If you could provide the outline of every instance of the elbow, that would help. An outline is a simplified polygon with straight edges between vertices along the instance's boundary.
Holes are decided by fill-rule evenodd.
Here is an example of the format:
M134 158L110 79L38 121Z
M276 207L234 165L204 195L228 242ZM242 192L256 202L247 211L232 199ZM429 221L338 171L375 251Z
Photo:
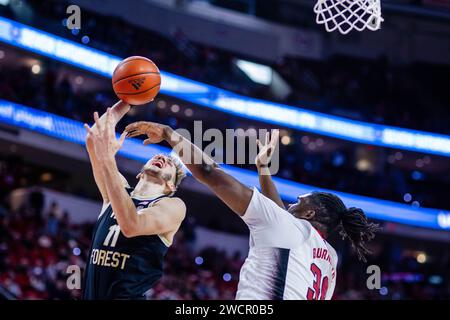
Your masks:
M127 238L132 238L138 236L138 232L137 232L136 228L130 227L128 226L124 227L126 226L122 227L121 226L121 231L124 237Z
M139 230L137 224L138 223L132 222L126 222L128 223L124 223L120 224L121 233L122 233L124 237L129 238L135 237L139 235Z

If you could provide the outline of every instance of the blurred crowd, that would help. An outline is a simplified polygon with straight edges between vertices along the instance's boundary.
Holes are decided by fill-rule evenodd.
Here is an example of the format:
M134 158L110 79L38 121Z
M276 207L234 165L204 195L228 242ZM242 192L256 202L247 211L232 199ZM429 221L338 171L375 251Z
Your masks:
M450 98L446 90L446 85L450 80L450 67L442 65L434 65L419 63L411 65L395 65L382 56L375 60L366 60L353 57L333 57L325 61L310 61L296 57L287 57L271 65L287 82L293 88L292 93L281 101L288 104L303 106L313 110L344 116L355 119L436 132L448 133L449 116L444 113L450 102ZM234 58L243 58L234 53L190 41L180 30L176 29L169 35L164 36L132 25L116 17L99 15L83 10L83 29L79 32L71 32L62 26L61 17L65 17L66 3L59 1L51 1L27 0L33 11L33 16L22 17L2 8L0 14L11 16L45 30L119 56L141 55L146 56L157 62L161 69L247 95L263 99L276 100L267 87L255 84L234 65Z
M446 109L450 102L446 87L450 80L448 67L419 64L407 66L392 65L385 56L371 61L345 57L333 57L327 61L317 62L291 57L286 57L273 66L295 90L284 102L295 105L301 105L311 109L356 119L440 132L448 133L449 114ZM140 55L151 57L162 69L248 95L266 99L274 99L267 88L253 83L232 66L235 54L191 42L178 29L166 37L131 25L116 17L102 16L83 11L83 31L72 33L62 26L61 17L65 16L66 3L59 1L49 1L27 0L33 9L32 14L26 18L9 11L7 7L0 7L0 14L12 17L72 40L82 42L88 34L87 45L119 56ZM321 187L402 202L408 194L421 206L448 209L446 197L450 176L429 176L419 171L401 170L387 159L404 157L401 152L385 150L382 156L384 162L379 169L369 172L355 169L355 148L342 148L332 152L319 153L309 152L308 148L319 147L325 140L315 137L308 137L298 132L292 134L291 144L281 147L280 177ZM85 122L91 122L93 111L102 110L116 102L110 88L104 91L81 90L81 84L58 71L60 64L49 60L38 75L32 74L29 67L19 69L0 63L0 98L17 102ZM145 119L167 124L175 128L192 128L192 122L174 114L168 115L158 108L146 108L138 114L131 113L119 124L118 131L122 130L126 124L143 118L142 112L146 112ZM218 123L207 123L212 127L235 128L240 125L235 118L224 115ZM124 36L117 37L118 32Z
M447 209L446 192L450 177L442 175L438 177L417 171L404 170L389 162L389 158L402 156L400 151L386 151L383 155L384 162L378 169L371 172L358 170L355 166L355 148L341 148L331 152L310 152L311 144L318 148L327 143L324 139L293 131L290 145L280 145L280 170L277 176L318 187L353 193L400 202L404 202L404 195L408 193L414 195L414 200L422 206ZM82 91L74 78L70 78L59 70L58 65L49 62L41 70L40 75L33 74L28 66L17 68L0 63L0 98L12 101L88 123L92 122L93 111L102 111L117 101L110 90ZM151 108L141 108L138 113L131 112L119 124L117 129L120 133L128 123L144 119L169 125L174 128L184 128L193 132L193 118L185 118L181 113L170 113L155 106ZM233 117L224 116L218 121L209 118L205 125L223 130L230 128L244 127L251 125L236 121ZM170 99L163 98L165 104L170 104ZM177 102L184 109L188 108L181 102ZM429 162L429 157L425 156L423 162ZM247 165L247 169L254 170L253 166ZM358 183L365 180L364 184Z
M83 272L86 261L92 235L92 224L74 224L70 219L70 214L62 210L58 203L52 203L47 207L43 205L45 196L36 188L32 188L27 198L20 207L13 209L7 200L8 192L0 200L0 288L19 299L80 299L81 290L67 288L67 281L69 277L68 269L69 265L77 265ZM367 265L377 264L382 269L382 281L380 289L368 290L366 286L367 274L365 265L357 261L352 251L337 239L331 239L339 254L338 277L334 299L450 299L450 254L437 244L428 244L413 242L412 247L429 250L429 256L420 260L415 252L393 239L380 236L371 247L374 254L369 260ZM189 216L177 234L173 245L170 249L165 261L163 278L147 294L148 299L234 299L239 277L239 271L245 258L238 253L231 255L212 246L199 251L195 249L196 233L196 222ZM0 176L1 181L10 179L3 172Z
M450 103L447 86L450 81L448 67L419 64L398 67L383 57L370 61L336 56L325 62L314 62L292 57L286 57L272 66L295 90L281 102L356 119L449 134L449 116L445 109ZM68 290L66 285L68 265L77 265L84 269L92 232L91 224L77 225L71 222L69 213L62 211L56 202L45 209L42 194L36 188L22 207L13 209L7 200L11 190L38 185L77 194L67 183L67 174L27 165L15 156L7 160L0 158L0 285L20 299L80 299L80 290ZM233 66L235 54L189 41L178 29L166 37L134 27L117 18L99 16L83 11L83 32L71 34L62 24L66 6L65 2L28 0L35 14L24 22L78 42L88 34L87 45L119 56L140 55L147 56L157 62L161 69L257 98L276 100L267 88L252 82ZM423 206L448 209L446 198L450 177L441 176L439 180L402 170L388 164L374 174L356 170L352 159L354 150L317 154L304 151L313 139L318 146L320 138L293 133L293 143L281 147L281 177L320 187L403 202L404 194L409 193ZM380 237L373 246L374 255L368 263L379 265L383 272L382 289L367 290L365 268L340 241L336 240L340 261L335 299L450 299L450 255L437 244L414 244L410 246L434 252L428 259L419 259L416 250L408 250L393 238ZM164 277L148 294L148 299L233 299L243 259L238 253L230 255L213 247L198 252L195 248L195 223L187 218L167 256ZM0 98L13 101L89 123L93 111L102 110L116 101L110 90L91 92L80 91L76 81L58 73L58 63L49 62L39 75L31 74L29 66L19 69L0 63ZM169 116L158 108L146 108L146 119L171 125L176 128L190 128L192 123L174 114ZM220 125L229 128L237 126L234 121L224 117ZM118 129L139 118L130 114ZM0 7L0 15L15 17L6 7Z
M52 205L48 211L43 213L43 219L37 219L30 203L16 212L10 212L2 206L0 213L0 285L19 299L80 299L81 290L69 290L66 283L69 276L67 269L69 265L78 265L83 271L91 237L92 225L71 225L68 215L61 214L57 204ZM234 299L243 258L238 254L231 256L214 248L209 248L199 252L195 252L185 235L187 229L183 227L179 232L165 260L165 272L161 281L148 292L148 299ZM334 299L425 299L450 298L450 289L448 281L448 259L446 265L432 264L427 268L436 274L423 273L415 259L402 259L400 264L393 260L389 262L388 272L383 275L382 289L376 290L367 290L364 266L352 256L344 260L338 271L338 283ZM383 263L376 260L369 263Z

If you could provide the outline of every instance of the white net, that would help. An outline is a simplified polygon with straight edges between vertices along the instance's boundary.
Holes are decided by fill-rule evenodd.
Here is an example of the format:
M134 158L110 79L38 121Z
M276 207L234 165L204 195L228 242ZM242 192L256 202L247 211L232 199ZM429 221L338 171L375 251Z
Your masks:
M342 34L346 34L354 29L360 31L367 29L374 31L379 29L382 21L380 0L319 0L314 7L314 11L316 14L316 22L319 24L324 24L327 31L330 32L337 30Z

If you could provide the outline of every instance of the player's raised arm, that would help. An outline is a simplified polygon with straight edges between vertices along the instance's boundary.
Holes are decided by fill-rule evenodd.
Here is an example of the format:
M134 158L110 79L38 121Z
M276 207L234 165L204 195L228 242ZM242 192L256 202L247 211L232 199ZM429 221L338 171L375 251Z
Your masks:
M133 137L143 134L149 136L143 144L158 143L164 140L168 142L179 156L181 160L188 168L196 179L207 186L232 210L240 216L244 215L252 197L252 190L221 169L214 161L188 140L183 137L171 128L161 124L149 122L137 122L125 127L129 137Z
M91 129L86 123L85 127L87 131L86 142L86 146L91 164L93 172L94 179L99 190L101 194L104 204L109 201L103 176L100 172L99 165L99 160L94 148L93 141L93 134L89 132L97 132L96 124L94 124ZM110 110L111 116L111 123L115 126L124 116L130 109L130 105L122 101L118 101ZM95 121L103 125L106 120L106 113L100 117L96 111L93 116ZM126 181L123 176L122 179L125 186Z
M278 142L279 136L279 130L272 130L272 134L270 138L269 132L266 133L265 142L263 145L258 139L257 142L259 148L259 152L255 160L258 171L260 185L262 194L276 203L276 204L283 209L286 209L282 200L280 196L272 179L269 167L270 162L273 154Z
M116 153L121 147L125 138L126 132L122 134L119 140L117 140L114 129L115 125L111 110L108 108L103 122L97 116L95 119L95 129L87 128L88 132L91 136L93 148L98 161L97 173L100 180L104 183L105 191L110 202L118 223L123 234L128 237L136 235L136 227L138 224L138 216L136 213L136 208L131 198L123 186L123 178L119 172L115 158Z

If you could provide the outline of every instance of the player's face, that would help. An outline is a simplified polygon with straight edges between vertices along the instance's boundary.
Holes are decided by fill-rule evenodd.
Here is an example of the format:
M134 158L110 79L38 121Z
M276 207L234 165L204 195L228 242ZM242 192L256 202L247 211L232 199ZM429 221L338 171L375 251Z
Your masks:
M164 155L157 155L148 161L144 166L141 172L141 179L147 175L160 178L166 182L170 181L173 183L176 176L176 168L171 158Z
M297 198L297 202L292 204L288 205L288 209L287 211L293 215L298 218L305 218L306 214L311 208L310 204L309 203L309 198L310 194L304 194L306 195L302 195Z

